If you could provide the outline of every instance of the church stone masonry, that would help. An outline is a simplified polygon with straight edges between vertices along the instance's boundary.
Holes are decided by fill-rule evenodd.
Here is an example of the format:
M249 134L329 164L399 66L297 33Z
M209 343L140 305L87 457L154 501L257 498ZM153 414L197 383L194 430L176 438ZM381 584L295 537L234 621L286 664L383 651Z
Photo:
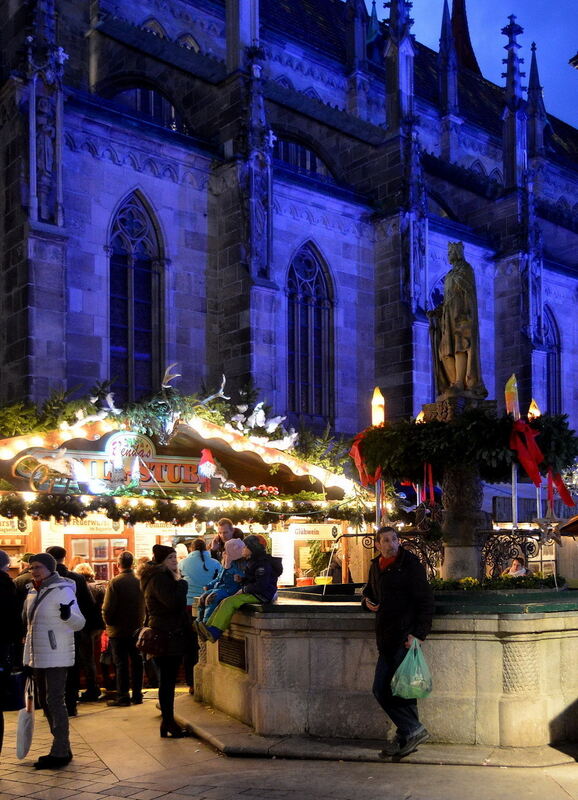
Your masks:
M539 46L524 40L522 19L495 19L495 36L505 36L504 86L498 87L482 77L470 41L464 0L444 3L437 54L414 40L410 2L393 0L383 21L360 0L138 0L30 0L1 5L0 173L2 401L43 400L52 390L88 386L118 375L113 389L125 400L157 388L166 363L179 362L183 391L195 391L225 375L233 387L252 379L275 410L319 427L329 421L338 432L355 432L368 424L368 399L375 384L382 386L390 417L414 415L434 398L427 313L442 301L448 241L461 241L475 275L478 296L482 371L490 396L502 402L504 381L516 372L523 406L533 395L544 410L565 410L578 425L578 393L573 374L578 358L578 333L572 309L578 297L578 132L548 112L539 77ZM522 63L524 53L530 65L526 90Z

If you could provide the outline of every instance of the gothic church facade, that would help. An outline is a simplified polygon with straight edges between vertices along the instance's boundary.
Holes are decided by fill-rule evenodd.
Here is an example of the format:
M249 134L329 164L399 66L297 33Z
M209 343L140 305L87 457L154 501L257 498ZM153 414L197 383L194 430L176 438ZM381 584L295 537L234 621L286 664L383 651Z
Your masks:
M517 373L523 403L533 396L544 410L567 411L578 425L578 314L578 131L547 113L539 80L537 50L532 47L527 91L522 87L521 53L530 49L514 16L502 21L506 52L505 85L499 88L482 77L468 34L465 0L445 4L437 53L414 40L409 1L391 0L388 19L380 21L357 0L12 0L2 4L2 86L0 98L2 312L0 316L1 401L42 400L54 389L84 388L111 378L117 401L136 399L158 389L165 365L178 361L184 393L219 382L222 373L234 387L252 380L275 410L318 428L328 422L339 432L353 432L366 426L372 386L381 385L391 417L414 416L433 395L427 313L441 300L449 241L463 241L477 280L484 380L491 396L500 400L509 374Z

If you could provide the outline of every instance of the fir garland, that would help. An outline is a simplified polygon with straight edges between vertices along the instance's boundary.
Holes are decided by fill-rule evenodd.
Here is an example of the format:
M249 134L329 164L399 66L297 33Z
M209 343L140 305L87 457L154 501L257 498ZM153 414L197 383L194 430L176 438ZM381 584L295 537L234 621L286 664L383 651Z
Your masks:
M517 458L508 445L514 420L510 415L496 416L480 409L469 409L450 422L431 421L426 423L405 421L368 429L359 447L369 473L373 474L379 466L386 481L410 480L415 483L423 481L423 463L432 464L435 477L440 481L447 466L478 465L481 479L488 482L507 482L511 477L511 463ZM529 422L530 427L539 432L537 443L545 457L540 469L545 472L550 467L557 473L569 468L578 456L578 438L568 425L567 415L543 415Z
M201 501L188 498L137 496L125 495L117 500L111 496L87 497L74 495L38 494L32 501L26 502L19 495L12 493L0 497L0 516L9 518L16 517L23 519L27 516L47 521L53 518L58 522L65 523L84 518L91 512L103 514L113 521L123 521L131 525L139 523L150 524L161 522L178 527L195 522L215 522L225 515L235 523L259 523L264 525L273 524L295 517L304 518L313 522L319 522L327 519L348 521L355 525L372 519L374 512L368 507L353 500L330 505L317 499L277 499L273 502L265 499L250 501L250 508L246 508L247 496L242 501L237 494L233 501L224 497L210 498L221 502L209 508Z

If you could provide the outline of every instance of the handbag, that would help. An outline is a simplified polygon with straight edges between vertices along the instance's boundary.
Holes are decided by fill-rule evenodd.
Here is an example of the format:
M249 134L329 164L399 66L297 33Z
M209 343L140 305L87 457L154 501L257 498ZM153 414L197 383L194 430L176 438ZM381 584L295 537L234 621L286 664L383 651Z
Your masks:
M425 698L432 692L432 676L418 641L415 637L404 659L397 669L391 681L392 694L406 699Z
M25 706L19 710L17 721L16 742L16 754L18 759L23 760L27 755L31 746L34 729L34 721L35 717L34 710L34 684L32 678L28 678L26 682L25 695Z
M169 638L169 634L161 630L145 626L140 629L137 639L136 644L137 649L144 655L152 657L158 656L166 654Z

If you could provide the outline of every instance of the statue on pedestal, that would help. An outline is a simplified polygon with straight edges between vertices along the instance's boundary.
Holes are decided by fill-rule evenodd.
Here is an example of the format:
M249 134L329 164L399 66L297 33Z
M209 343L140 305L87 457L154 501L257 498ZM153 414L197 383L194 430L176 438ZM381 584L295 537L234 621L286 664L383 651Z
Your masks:
M479 333L477 299L475 277L471 265L465 260L462 242L449 242L448 247L448 256L452 269L447 273L444 283L444 300L438 307L429 313L430 323L430 335L436 384L437 401L459 396L477 399L484 399L488 393L482 378L479 354Z

